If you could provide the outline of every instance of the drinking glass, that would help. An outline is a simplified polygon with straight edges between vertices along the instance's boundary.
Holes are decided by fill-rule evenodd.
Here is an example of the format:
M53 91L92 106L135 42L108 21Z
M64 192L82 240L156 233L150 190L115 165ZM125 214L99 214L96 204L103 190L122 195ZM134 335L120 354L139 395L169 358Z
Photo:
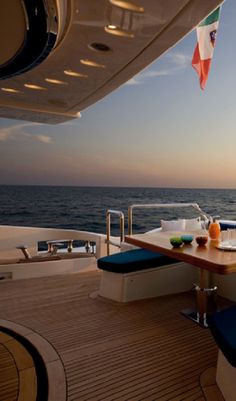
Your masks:
M234 229L227 229L228 237L228 242L231 244L229 245L235 246L236 244L236 230Z

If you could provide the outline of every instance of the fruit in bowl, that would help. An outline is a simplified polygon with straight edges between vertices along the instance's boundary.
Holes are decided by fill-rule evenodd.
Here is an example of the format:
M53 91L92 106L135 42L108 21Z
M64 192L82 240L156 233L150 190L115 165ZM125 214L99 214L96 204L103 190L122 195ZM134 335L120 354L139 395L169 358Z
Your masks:
M170 240L170 242L172 246L178 248L176 247L180 247L183 243L183 239L182 241L181 237L171 237Z
M200 235L195 238L195 239L198 245L201 246L205 246L208 241L208 236L206 235Z
M191 241L192 243L194 237L192 236L194 235L187 234L186 235L182 235L181 237L181 241L182 240L184 244L191 244Z

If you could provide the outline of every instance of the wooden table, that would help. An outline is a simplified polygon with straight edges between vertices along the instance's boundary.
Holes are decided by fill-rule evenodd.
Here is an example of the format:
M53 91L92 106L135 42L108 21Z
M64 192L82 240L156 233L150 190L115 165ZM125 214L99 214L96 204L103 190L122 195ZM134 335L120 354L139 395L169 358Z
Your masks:
M208 327L207 322L207 296L210 291L214 291L216 288L210 288L209 279L209 273L211 272L224 275L229 274L236 273L236 252L227 251L223 251L216 248L218 241L209 240L206 246L197 246L195 239L190 245L184 245L179 248L173 248L169 240L172 236L180 236L184 233L170 232L159 232L159 233L127 235L125 241L136 246L160 253L183 262L186 262L199 268L199 285L196 287L197 291L197 297L196 301L197 307L197 311L189 310L186 310L182 313L204 327Z

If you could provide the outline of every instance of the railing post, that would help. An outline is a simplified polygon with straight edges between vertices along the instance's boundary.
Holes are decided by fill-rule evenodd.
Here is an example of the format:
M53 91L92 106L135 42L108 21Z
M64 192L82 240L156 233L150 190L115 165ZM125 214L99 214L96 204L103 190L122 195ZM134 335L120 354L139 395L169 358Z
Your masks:
M128 209L128 234L131 235L132 235L132 216L133 206L130 206Z
M107 255L111 254L110 253L110 247L111 239L110 241L111 235L111 214L117 215L119 216L120 228L120 242L123 242L124 240L124 216L123 212L114 210L107 210L106 215L106 226L107 244Z
M123 242L124 240L124 217L123 212L121 216L120 214L120 241Z
M110 224L110 212L109 209L106 213L106 227L107 243L107 255L111 254L110 253L110 231L111 233Z

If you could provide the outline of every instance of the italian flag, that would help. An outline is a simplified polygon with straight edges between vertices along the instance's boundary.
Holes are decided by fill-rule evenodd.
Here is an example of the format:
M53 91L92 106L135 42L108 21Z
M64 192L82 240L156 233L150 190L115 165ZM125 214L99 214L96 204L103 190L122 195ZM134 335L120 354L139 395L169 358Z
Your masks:
M194 69L195 69L199 76L199 80L201 89L204 90L208 76L209 70L210 70L211 60L213 56L214 49L217 32L219 23L220 7L211 14L197 26L197 40L198 42L193 55L192 61L192 65Z

